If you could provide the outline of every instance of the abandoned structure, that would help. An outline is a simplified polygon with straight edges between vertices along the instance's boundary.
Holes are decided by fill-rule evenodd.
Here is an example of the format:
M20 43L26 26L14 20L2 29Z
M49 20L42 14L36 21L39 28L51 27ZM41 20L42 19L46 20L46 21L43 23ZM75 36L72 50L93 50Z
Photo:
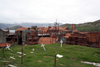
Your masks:
M66 35L62 37L62 39L64 42L65 43L71 45L77 45L88 46L93 47L100 48L100 33L98 32L78 32L76 29L76 25L74 25L75 26L73 30L73 26L72 24L72 33L66 33Z
M5 47L7 45L11 45L7 43L6 42L6 32L1 29L0 30L0 47Z
M1 28L0 31L0 43L6 43L6 35L5 30L4 32Z
M54 24L54 26L42 27L33 26L31 27L25 27L19 28L14 32L16 33L10 33L9 29L7 32L6 30L6 32L0 29L0 43L5 43L7 41L9 43L16 43L20 45L21 45L30 44L28 45L39 44L43 43L45 44L60 43L61 39L62 40L64 44L75 45L88 46L93 47L100 48L100 33L98 32L80 32L76 29L76 25L74 24L72 24L72 30L69 30L68 27L59 27L59 25L56 21Z
M37 26L33 26L30 28L18 28L15 33L17 36L17 44L24 44L22 45L27 44L37 44L38 42L39 36L38 38L38 33Z

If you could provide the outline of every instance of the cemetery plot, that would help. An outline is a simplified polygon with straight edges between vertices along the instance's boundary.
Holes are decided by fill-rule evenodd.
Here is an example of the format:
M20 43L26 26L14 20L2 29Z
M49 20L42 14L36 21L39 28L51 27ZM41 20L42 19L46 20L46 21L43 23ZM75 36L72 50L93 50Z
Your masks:
M62 45L60 44L45 44L45 46L44 46L46 50L46 52L43 47L42 45L42 48L40 43L39 45L35 45L29 46L31 45L25 46L13 46L9 48L12 50L9 50L5 48L4 50L5 58L3 58L2 49L1 47L0 50L0 66L3 67L11 67L9 66L22 67L20 66L25 67L54 67L55 57L56 54L56 67L96 67L92 64L86 64L81 62L81 61L85 61L99 63L100 61L100 49L87 47L76 45L67 45L61 44L63 45L62 49L59 45ZM22 48L23 47L23 51L23 58L22 57ZM23 60L23 63L20 62L22 61ZM21 57L23 59L21 60Z

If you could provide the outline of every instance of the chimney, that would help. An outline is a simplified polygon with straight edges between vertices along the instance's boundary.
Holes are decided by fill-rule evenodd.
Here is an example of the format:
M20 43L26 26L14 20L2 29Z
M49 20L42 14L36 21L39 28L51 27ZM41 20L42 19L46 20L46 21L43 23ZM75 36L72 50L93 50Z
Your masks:
M74 30L76 30L76 24L74 24Z
M73 23L72 25L72 32L73 30Z

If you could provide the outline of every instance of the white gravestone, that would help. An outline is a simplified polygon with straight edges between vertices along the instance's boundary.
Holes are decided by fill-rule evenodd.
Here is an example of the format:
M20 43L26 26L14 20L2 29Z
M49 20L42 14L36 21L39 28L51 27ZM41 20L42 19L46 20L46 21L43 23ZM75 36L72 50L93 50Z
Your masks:
M43 47L43 48L46 52L45 46L44 48L45 44L44 45L42 42L41 47Z
M60 44L61 42L61 48L62 46L63 41L61 39Z

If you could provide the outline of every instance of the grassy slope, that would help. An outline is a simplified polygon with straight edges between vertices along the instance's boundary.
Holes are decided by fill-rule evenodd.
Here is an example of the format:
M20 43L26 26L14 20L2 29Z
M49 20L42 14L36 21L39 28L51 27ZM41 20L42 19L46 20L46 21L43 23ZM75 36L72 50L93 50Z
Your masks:
M21 51L22 46L14 46L10 48L14 51L10 51L6 49L5 50L5 54L6 58L4 59L0 58L0 61L5 60L7 60L11 62L7 63L0 62L0 67L5 67L9 64L11 63L12 64L17 65L17 67L22 67L20 66L27 67L53 67L54 65L54 58L55 54L60 54L64 56L63 58L57 58L57 62L56 67L94 67L96 66L81 63L81 61L85 61L96 62L100 62L100 49L95 48L87 47L76 45L63 45L62 49L60 46L60 44L50 44L52 45L47 45L45 46L47 50L48 51L44 51L42 47L40 45L36 45L28 46L23 47L24 51L24 54L25 52L26 56L24 56L24 62L23 64L19 63L21 62L20 56L19 58L18 55L21 56L15 52L20 51ZM10 56L14 56L16 59L14 60L9 58ZM29 53L31 52L33 48L35 49L33 54ZM0 57L2 57L2 51L0 48ZM13 53L13 55L11 54L9 53ZM41 61L43 62L38 62Z

